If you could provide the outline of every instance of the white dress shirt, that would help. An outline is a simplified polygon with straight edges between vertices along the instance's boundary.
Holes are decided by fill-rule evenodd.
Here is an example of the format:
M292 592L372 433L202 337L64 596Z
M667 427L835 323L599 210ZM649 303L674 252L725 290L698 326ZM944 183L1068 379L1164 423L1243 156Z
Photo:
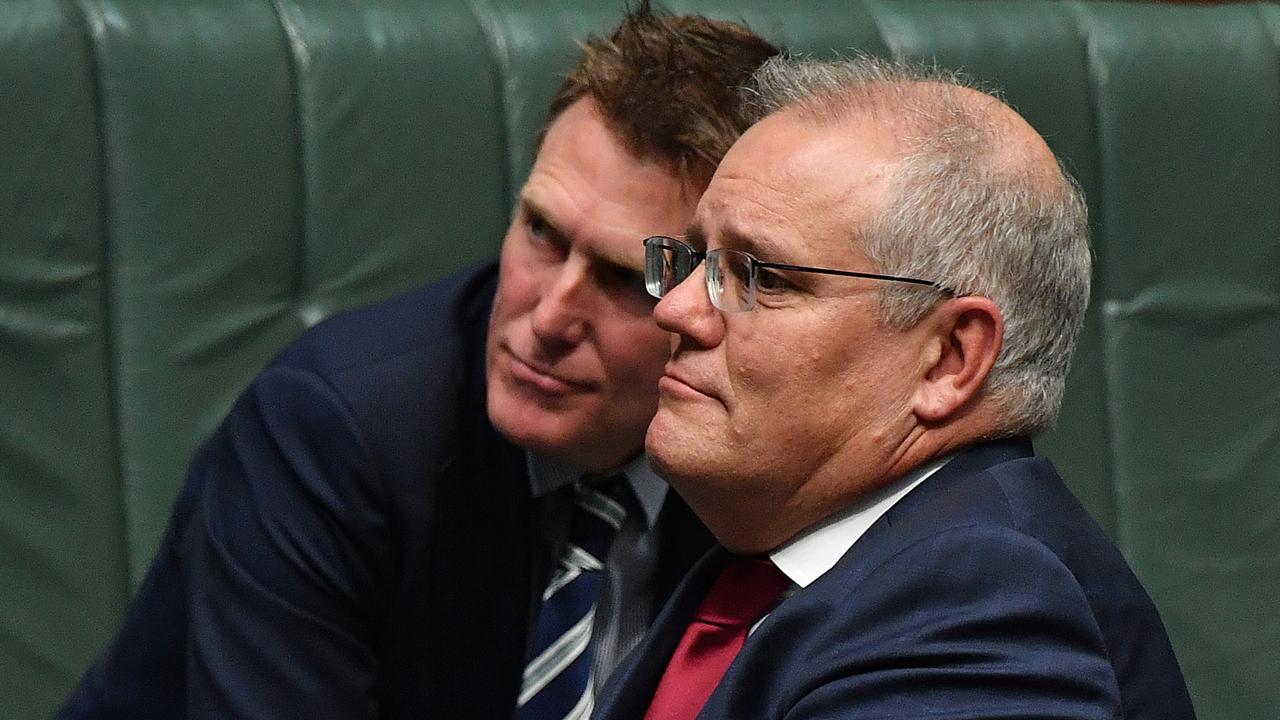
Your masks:
M820 524L800 534L770 554L770 559L797 587L804 588L833 567L865 532L899 500L949 461L954 456L948 455L926 464L851 506Z

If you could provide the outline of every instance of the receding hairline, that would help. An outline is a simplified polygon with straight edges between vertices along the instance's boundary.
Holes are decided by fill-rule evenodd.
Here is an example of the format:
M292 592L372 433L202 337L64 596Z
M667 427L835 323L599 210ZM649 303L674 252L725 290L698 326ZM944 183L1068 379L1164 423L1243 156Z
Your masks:
M960 81L952 74L941 74L936 78L871 80L846 87L828 89L787 103L756 120L775 115L786 115L824 129L865 130L867 122L896 135L901 158L927 150L923 146L938 129L958 120L974 132L989 136L983 157L987 169L1042 176L1048 187L1056 185L1058 160L1041 135L1013 108L996 95Z

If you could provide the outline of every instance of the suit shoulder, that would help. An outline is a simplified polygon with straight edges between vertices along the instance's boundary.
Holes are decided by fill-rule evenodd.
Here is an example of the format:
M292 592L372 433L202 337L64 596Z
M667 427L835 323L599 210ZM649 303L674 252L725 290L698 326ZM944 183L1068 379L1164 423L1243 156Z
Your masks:
M271 362L271 368L289 368L313 372L323 376L333 376L354 369L392 361L407 355L436 355L441 360L482 350L497 277L496 264L488 263L370 305L338 313L304 332Z
M1112 717L1121 697L1102 639L1079 584L1053 553L1032 538L1002 524L980 519L969 524L952 524L912 538L888 552L850 564L851 557L783 603L766 619L750 642L754 657L768 658L773 674L786 667L785 688L771 698L781 712L800 717L963 717L1014 716L1030 707L1054 708L1043 717ZM766 684L760 677L746 685Z

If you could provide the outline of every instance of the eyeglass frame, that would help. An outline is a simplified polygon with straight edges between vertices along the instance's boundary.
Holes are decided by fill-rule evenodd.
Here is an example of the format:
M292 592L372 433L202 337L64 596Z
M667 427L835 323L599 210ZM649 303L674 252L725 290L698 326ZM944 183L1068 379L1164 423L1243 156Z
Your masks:
M707 251L699 251L687 243L668 236L654 235L643 240L646 253L644 268L646 291L654 298L660 299L668 292L686 280L699 263L706 261L712 255L727 251L747 258L750 263L747 306L736 310L725 309L715 302L710 279L706 280L708 297L716 308L724 312L745 312L754 308L759 268L830 275L906 283L930 287L949 296L956 297L960 294L940 282L901 276L761 261L749 252L724 248ZM677 252L686 251L696 262L690 265L689 273L680 278L661 294L654 290L660 286L660 279L649 279L650 268L649 255L652 249L669 249Z

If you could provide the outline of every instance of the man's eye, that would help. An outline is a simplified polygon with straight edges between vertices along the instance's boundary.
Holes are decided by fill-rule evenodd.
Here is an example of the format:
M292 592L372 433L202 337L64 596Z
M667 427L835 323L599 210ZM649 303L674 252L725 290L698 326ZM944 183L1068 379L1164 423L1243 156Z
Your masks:
M764 268L759 268L757 271L756 283L757 291L766 293L773 292L780 292L785 291L794 287L792 283L785 278L781 273Z
M539 252L546 253L552 257L561 258L568 253L568 244L565 238L557 232L551 224L538 215L530 213L525 218L526 233L530 246Z
M549 229L549 225L540 217L536 215L531 215L527 221L527 225L529 234L537 238L546 239Z
M623 291L637 293L648 296L645 284L645 278L643 273L629 268L618 266L610 266L601 270L601 284L614 291Z

